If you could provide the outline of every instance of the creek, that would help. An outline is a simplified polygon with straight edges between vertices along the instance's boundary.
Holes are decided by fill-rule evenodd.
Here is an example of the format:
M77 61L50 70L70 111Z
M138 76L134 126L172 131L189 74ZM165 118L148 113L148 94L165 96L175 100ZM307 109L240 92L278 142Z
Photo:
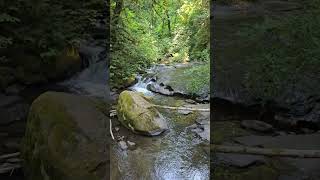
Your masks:
M149 137L135 134L123 127L118 123L117 119L113 119L113 124L121 130L115 132L115 137L124 140L133 142L137 145L124 151L115 141L111 148L111 175L112 179L134 180L135 179L150 179L155 180L188 179L205 180L209 179L209 164L210 160L209 149L209 141L204 138L202 138L193 131L192 127L196 125L196 120L201 119L207 123L207 131L209 126L209 112L201 113L197 112L189 113L180 112L169 110L158 110L165 118L170 129L159 136ZM152 98L152 103L161 105L174 106L185 106L190 104L186 102L186 99L182 97L163 95L149 91L148 85L155 83L155 73L166 69L172 69L172 66L156 65L148 70L146 74L137 77L138 82L127 89L141 93ZM197 104L196 107L209 107L209 104Z

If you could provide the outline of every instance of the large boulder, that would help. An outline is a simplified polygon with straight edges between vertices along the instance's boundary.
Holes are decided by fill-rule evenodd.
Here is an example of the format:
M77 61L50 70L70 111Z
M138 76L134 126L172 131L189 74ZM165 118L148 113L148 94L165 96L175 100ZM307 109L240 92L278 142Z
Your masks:
M97 100L86 97L57 92L46 92L38 97L32 104L28 118L26 133L23 142L22 154L24 161L24 168L27 179L37 180L50 179L55 180L59 179L68 180L97 180L106 179L106 167L108 159L107 150L107 129L106 125L107 119L106 113L101 110L106 108L107 105Z
M141 94L136 92L130 91L123 91L119 97L117 109L118 118L123 125L128 128L135 132L146 135L158 135L167 129L167 125L165 119L151 103Z
M198 77L195 77L197 72L194 68L199 68L204 66L204 64L188 63L190 64L177 64L173 66L169 66L165 68L154 68L155 73L156 73L154 78L155 82L147 86L148 90L165 95L173 96L174 95L179 95L196 98L199 101L205 101L209 100L209 96L210 92L209 83L195 85L198 87L194 88L193 80ZM191 73L192 70L195 73Z

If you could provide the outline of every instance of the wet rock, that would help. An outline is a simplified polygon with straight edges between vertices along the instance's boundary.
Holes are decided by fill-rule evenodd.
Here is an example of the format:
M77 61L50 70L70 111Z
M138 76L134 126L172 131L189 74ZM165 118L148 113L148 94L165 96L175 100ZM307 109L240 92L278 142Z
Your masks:
M216 153L216 156L217 160L224 164L232 166L239 168L244 168L248 167L252 165L263 164L267 161L265 159L263 156L253 155L232 154L230 153Z
M189 128L191 129L191 132L193 132L197 134L201 139L210 141L210 124L206 124L200 125L194 124L188 127Z
M22 156L24 160L24 169L26 173L26 178L35 180L44 179L62 179L66 180L83 179L89 179L96 180L105 179L105 172L107 160L107 153L105 150L108 141L106 131L105 123L108 119L99 106L99 101L95 99L82 96L73 95L65 93L53 92L46 92L38 97L32 104L28 119L25 137L23 138Z
M166 86L161 86L161 84L159 85L155 83L151 83L153 84L148 84L147 87L147 89L153 92L159 93L165 95L172 96L174 95L174 91L171 90L171 89L164 87Z
M241 121L241 126L247 129L256 130L254 131L263 132L269 132L273 131L273 129L272 125L266 123L261 121L253 120L245 120Z
M197 102L191 99L186 99L185 102L191 104L197 104Z
M132 147L133 146L137 145L136 144L136 143L129 141L127 141L127 144Z
M120 140L119 145L122 150L127 150L128 148L127 143L125 141L121 141Z
M203 117L204 118L200 118L196 119L196 123L200 125L204 125L209 123L209 118Z
M194 129L198 127L197 124L193 124L187 127L190 129Z
M188 115L192 113L192 111L186 110L178 110L177 112L183 115Z
M181 64L181 66L180 67L177 63L178 66L172 68L160 69L162 70L156 72L156 81L153 86L152 88L150 85L150 90L156 92L166 95L171 95L178 94L184 96L193 96L200 97L200 102L204 99L209 96L210 91L209 84L205 85L198 91L196 93L191 91L189 82L192 82L190 81L186 81L186 79L190 79L191 78L189 74L184 72L187 70L197 65L198 64L194 64L190 63L186 65Z
M119 120L123 125L134 132L147 135L158 135L168 129L168 127L164 118L152 104L141 94L136 92L128 91L124 91L120 94L118 102L117 111Z

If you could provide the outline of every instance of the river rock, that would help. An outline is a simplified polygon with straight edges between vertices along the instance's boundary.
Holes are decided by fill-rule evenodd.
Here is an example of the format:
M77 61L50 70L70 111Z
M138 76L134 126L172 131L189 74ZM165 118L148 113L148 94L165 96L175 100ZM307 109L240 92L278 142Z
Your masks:
M248 129L254 130L260 132L271 132L273 129L272 125L266 123L261 121L253 120L245 120L241 121L241 126Z
M203 101L209 97L210 91L209 84L207 84L200 88L201 89L197 92L192 92L192 91L189 86L190 86L191 81L188 80L193 77L190 77L186 71L187 70L197 65L198 64L194 64L191 63L187 64L181 64L181 66L178 65L174 66L168 66L172 68L167 68L156 71L156 81L153 86L153 88L151 85L149 90L160 93L161 94L167 95L171 95L178 94L184 96L194 96L199 98L199 101Z
M26 133L23 141L22 156L24 160L24 167L27 179L37 180L50 179L79 180L100 180L106 178L106 166L108 158L106 149L107 145L106 123L107 119L106 113L102 112L108 105L95 99L86 97L57 92L46 92L38 97L32 104L28 118Z
M178 110L177 112L183 115L188 115L192 113L192 111L188 110Z
M119 120L123 125L134 132L146 135L158 135L167 129L167 125L165 119L151 103L140 93L129 91L124 91L120 94L118 102L117 111Z
M120 140L119 145L122 150L124 150L128 149L128 146L126 142L125 141L121 141Z
M252 165L260 164L264 164L265 163L265 159L263 156L253 155L236 154L226 153L215 153L217 160L224 164L240 168L244 168L248 167Z
M130 146L135 146L136 144L136 143L129 141L127 141L127 144Z
M190 104L197 104L197 102L191 99L187 99L184 101Z
M165 95L172 96L174 95L174 91L169 88L167 88L164 86L158 85L160 84L153 83L152 84L148 84L147 87L147 89L153 92L159 93Z

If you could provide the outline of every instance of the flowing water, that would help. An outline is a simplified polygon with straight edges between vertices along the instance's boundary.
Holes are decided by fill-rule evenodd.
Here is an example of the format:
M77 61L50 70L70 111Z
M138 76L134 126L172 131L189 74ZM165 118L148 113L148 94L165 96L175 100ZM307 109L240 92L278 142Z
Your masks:
M86 55L85 59L88 67L78 74L74 76L70 79L59 84L67 86L70 91L77 94L82 94L102 98L106 99L108 94L107 87L108 76L106 60L105 48L99 46L85 47Z
M170 130L157 137L148 137L134 134L119 125L121 127L120 131L115 133L115 136L125 136L125 139L136 143L135 148L123 151L117 143L113 143L111 150L111 174L112 180L116 180L120 179L127 180L186 180L204 180L209 179L209 142L200 138L188 128L190 125L194 124L196 119L204 116L209 118L208 114L193 113L186 115L180 114L176 112L168 110L159 110L166 119ZM147 96L151 96L153 103L172 106L178 106L185 103L184 99L177 97L160 95L152 92L146 88L148 84L153 83L153 79L150 75L155 71L155 67L149 70L146 76L138 76L138 82L128 89L135 91L144 93Z

